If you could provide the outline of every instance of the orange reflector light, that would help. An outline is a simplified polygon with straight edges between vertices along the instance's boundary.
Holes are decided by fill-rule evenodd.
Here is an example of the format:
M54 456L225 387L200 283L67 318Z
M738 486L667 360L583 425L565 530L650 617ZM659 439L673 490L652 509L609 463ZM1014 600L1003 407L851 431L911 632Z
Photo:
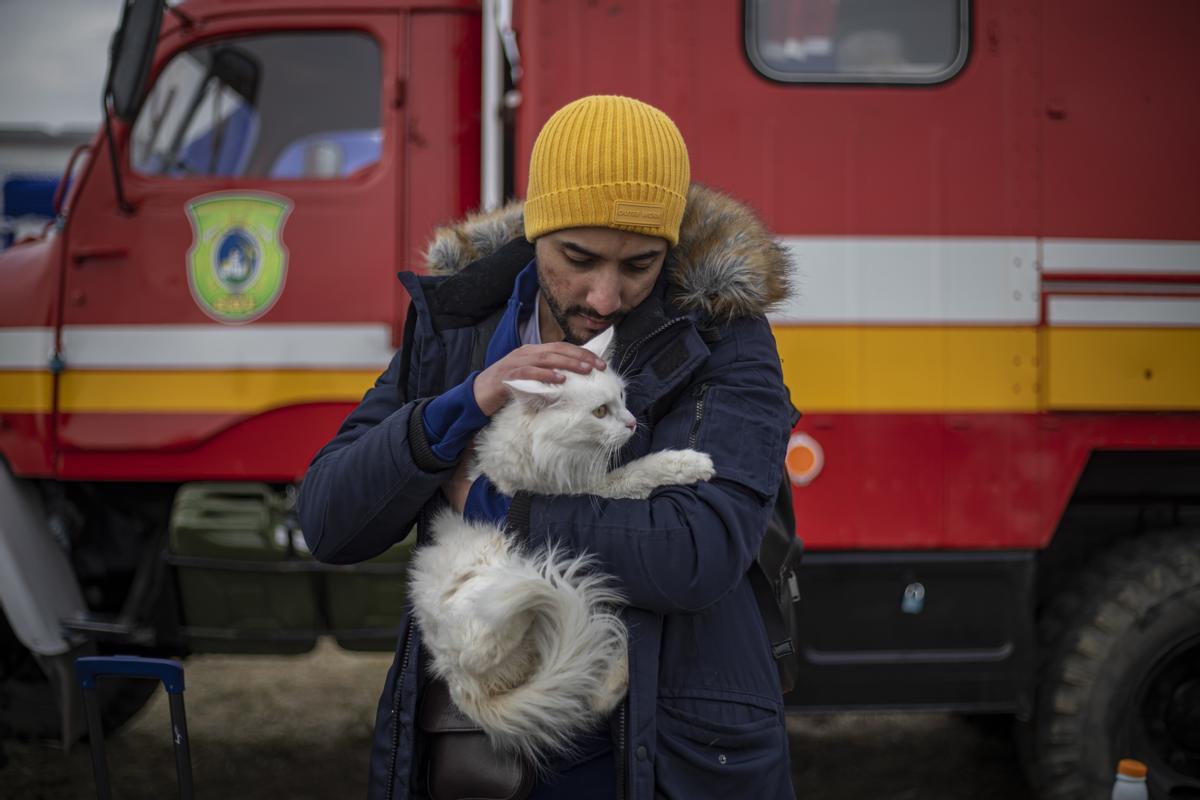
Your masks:
M789 441L785 462L791 482L798 486L806 486L819 475L824 465L824 457L823 450L818 442L809 435L804 433L798 433L793 435Z

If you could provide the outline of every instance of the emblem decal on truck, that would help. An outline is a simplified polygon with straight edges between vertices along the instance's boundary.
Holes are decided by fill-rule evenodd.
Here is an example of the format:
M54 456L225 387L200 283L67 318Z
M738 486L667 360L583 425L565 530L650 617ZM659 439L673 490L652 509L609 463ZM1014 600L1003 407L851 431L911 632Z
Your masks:
M282 229L292 208L291 201L278 196L259 193L230 193L223 192L204 195L189 202L185 209L193 230L193 243L187 254L187 267L190 290L199 307L211 318L224 323L244 323L259 318L272 307L280 295L285 282L288 254L282 240Z

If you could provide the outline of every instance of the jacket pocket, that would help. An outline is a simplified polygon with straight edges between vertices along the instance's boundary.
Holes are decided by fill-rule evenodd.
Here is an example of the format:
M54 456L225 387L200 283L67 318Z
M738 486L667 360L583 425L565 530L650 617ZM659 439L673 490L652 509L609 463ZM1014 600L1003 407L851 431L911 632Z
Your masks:
M718 478L735 481L750 489L765 499L774 496L780 485L788 431L776 393L764 387L732 387L705 383L696 391L688 445L712 456Z
M730 693L697 690L692 692L664 694L657 704L658 750L655 763L656 781L662 794L668 797L777 797L777 788L789 785L787 743L781 710L767 701L759 702Z

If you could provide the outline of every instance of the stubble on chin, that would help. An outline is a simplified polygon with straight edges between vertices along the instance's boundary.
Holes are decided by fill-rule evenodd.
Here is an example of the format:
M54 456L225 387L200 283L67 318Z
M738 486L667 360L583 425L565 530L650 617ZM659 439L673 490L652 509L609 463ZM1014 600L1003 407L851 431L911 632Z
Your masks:
M545 282L539 266L538 274L541 294L544 299L552 317L562 332L564 342L580 346L602 332L584 328L582 332L572 327L571 320L574 312L588 313L587 309L573 306L570 311L563 308L557 301ZM624 317L625 313L612 314L608 319L610 325L617 325Z
M542 294L552 317L555 321L562 332L564 337L565 342L578 345L582 344L578 339L577 335L571 329L568 316L559 305L550 293L543 287Z

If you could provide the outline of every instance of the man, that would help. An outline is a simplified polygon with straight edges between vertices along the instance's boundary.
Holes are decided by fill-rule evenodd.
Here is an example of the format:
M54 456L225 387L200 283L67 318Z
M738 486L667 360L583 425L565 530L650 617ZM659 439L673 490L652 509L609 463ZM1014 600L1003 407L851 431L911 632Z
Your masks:
M781 480L790 409L774 341L763 312L787 293L787 264L781 250L744 208L712 191L689 186L689 156L675 124L659 110L630 98L594 95L564 106L545 124L533 148L525 207L514 206L439 233L429 252L431 277L400 276L412 299L402 351L310 467L300 498L301 521L311 550L320 559L341 564L371 558L405 536L415 523L420 546L432 513L447 503L473 517L506 521L509 531L535 548L549 544L592 555L630 602L623 614L629 633L630 692L605 730L586 737L534 789L534 797L792 798L780 684L747 573L758 550ZM583 496L499 496L484 478L468 484L462 462L474 435L507 400L502 380L516 378L561 382L561 372L618 369L628 380L627 405L639 422L637 434L617 457L621 463L659 449L692 447L712 455L717 475L709 483L661 488L646 500L605 500ZM378 711L370 796L383 799L423 795L423 738L413 722L427 679L420 656L420 631L406 619ZM617 346L607 365L576 345L615 323Z

